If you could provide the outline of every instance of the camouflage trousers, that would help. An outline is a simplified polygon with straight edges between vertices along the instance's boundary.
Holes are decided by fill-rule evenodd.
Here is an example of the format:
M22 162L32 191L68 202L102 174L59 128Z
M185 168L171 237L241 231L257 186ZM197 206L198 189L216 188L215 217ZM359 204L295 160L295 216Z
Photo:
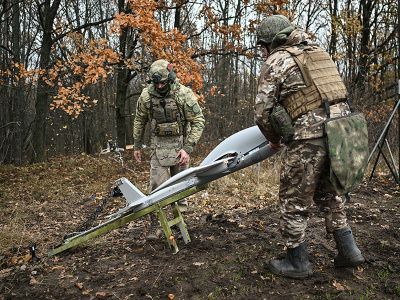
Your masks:
M334 192L329 176L329 160L323 137L318 139L302 140L296 140L290 143L284 150L282 154L282 161L279 197L279 206L281 214L280 219L280 230L285 241L285 245L289 248L295 248L301 243L305 241L305 232L309 216L309 210L313 202L319 207L320 211L324 214L326 230L329 234L348 225L344 208L343 199Z
M150 167L150 193L171 177L187 169L189 165L189 161L182 166L176 165L170 167L166 167L162 166L154 153L153 152L151 156ZM178 200L179 207L187 207L188 203L186 199ZM152 219L158 216L155 214L151 214Z

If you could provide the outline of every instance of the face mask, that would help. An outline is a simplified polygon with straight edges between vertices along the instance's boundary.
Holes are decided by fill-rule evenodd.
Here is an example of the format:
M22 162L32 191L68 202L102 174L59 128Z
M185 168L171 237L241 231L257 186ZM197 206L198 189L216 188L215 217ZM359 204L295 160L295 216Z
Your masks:
M155 83L155 87L156 91L162 95L166 95L170 90L170 84L167 82L161 87L159 89Z

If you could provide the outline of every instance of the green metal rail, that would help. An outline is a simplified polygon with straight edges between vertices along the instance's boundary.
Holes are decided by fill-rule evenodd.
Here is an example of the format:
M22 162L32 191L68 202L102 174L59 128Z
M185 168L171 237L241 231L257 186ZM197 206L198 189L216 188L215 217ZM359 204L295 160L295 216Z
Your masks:
M198 187L193 187L180 193L170 197L140 211L120 216L95 227L77 235L64 240L63 244L55 248L47 254L48 256L52 256L85 242L93 238L110 231L150 213L156 211L160 220L162 226L168 243L173 253L177 253L179 250L174 239L170 239L172 235L171 226L178 225L183 237L185 243L190 242L189 234L180 211L176 202L182 199L207 188L209 184ZM165 212L163 208L168 205L172 205L175 219L168 221Z

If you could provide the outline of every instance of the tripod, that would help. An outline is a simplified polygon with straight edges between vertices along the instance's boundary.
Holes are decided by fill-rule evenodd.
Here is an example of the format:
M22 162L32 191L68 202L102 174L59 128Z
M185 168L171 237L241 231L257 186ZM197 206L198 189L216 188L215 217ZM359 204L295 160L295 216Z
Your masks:
M393 155L386 137L388 133L391 123L396 112L400 105L400 82L399 80L398 99L389 119L384 128L379 138L369 156L368 161L369 162L378 147L379 152L377 157L371 174L369 180L371 181L379 159L381 154L389 168L392 174L396 181L396 183L400 185L399 174L396 164L394 160ZM386 156L383 152L383 148L385 145L387 146L393 166L393 169Z

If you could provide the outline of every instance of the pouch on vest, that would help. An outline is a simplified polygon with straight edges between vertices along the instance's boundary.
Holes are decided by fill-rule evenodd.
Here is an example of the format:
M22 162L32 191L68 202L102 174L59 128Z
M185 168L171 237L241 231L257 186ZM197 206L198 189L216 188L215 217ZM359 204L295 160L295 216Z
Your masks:
M294 129L291 118L284 107L277 103L276 103L272 110L271 114L270 115L270 121L275 132L279 135L285 140L289 140L294 134Z
M161 166L166 167L177 165L180 159L176 157L177 153L182 149L183 145L183 138L182 134L177 136L156 136L155 139L155 146L154 146L156 158L157 158Z
M167 121L164 110L163 108L154 107L153 109L153 113L152 118L154 118L155 119L157 123L163 123L167 122Z
M368 134L366 121L362 113L351 113L347 115L335 118L327 118L324 123L324 127L328 152L330 160L330 179L338 195L343 195L355 189L362 182L365 170L367 165L369 152L368 143Z
M179 123L177 122L173 122L169 123L166 123L156 124L155 129L155 135L160 136L174 136L181 135L182 133L182 129Z

